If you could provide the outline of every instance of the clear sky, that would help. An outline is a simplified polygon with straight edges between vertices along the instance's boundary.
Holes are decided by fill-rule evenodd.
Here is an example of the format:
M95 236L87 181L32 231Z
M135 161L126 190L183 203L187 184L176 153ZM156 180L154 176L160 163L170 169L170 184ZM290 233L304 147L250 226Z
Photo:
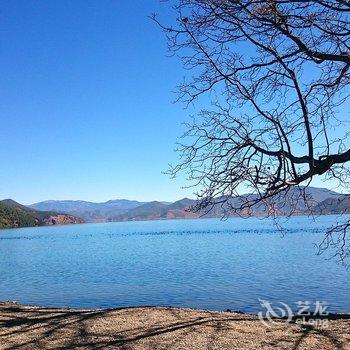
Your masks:
M169 4L156 0L51 0L1 0L0 12L0 198L12 198L24 204L51 199L79 199L97 201L120 198L143 200L176 200L186 196L192 197L192 190L182 190L184 179L173 180L163 174L169 163L176 162L177 156L174 151L176 138L183 132L182 124L193 111L184 109L184 105L171 103L177 97L173 92L185 74L179 59L167 57L166 42L163 32L147 17L156 11L163 20L171 22ZM324 186L322 182L316 181L313 185Z
M0 12L0 91L0 159L0 198L12 198L25 204L48 199L78 199L101 201L117 198L125 198L141 200L175 200L193 194L188 190L181 190L182 179L175 181L162 174L168 163L177 160L173 150L176 139L182 132L182 123L190 112L183 105L172 103L176 96L173 91L184 75L179 59L166 57L166 42L163 32L147 17L156 11L165 19L169 4L162 3L158 0L134 0L130 1L112 0L64 0L56 1L2 0Z

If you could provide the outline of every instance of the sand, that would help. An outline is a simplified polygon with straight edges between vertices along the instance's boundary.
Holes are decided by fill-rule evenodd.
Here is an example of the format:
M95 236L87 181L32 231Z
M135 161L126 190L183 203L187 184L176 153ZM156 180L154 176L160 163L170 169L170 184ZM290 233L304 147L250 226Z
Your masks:
M329 320L326 328L288 324L281 320L272 327L268 327L261 323L257 317L244 314L227 312L213 312L189 309L150 307L98 310L57 309L27 306L22 306L12 303L0 303L0 349L137 349L141 350L152 349L182 349L187 350L198 349L215 349L219 350L230 349L250 350L257 349L350 349L350 321L349 317L333 320Z

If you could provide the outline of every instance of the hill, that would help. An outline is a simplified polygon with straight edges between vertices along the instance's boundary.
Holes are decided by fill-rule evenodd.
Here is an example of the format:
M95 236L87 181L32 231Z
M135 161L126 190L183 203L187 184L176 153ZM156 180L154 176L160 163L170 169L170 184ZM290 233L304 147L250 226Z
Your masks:
M350 212L350 195L342 195L335 198L328 198L319 203L314 209L317 214L349 214Z
M50 211L38 211L20 204L11 199L6 199L1 201L0 202L0 228L27 227L47 225L81 223L85 221L72 215L62 214Z
M149 218L157 219L162 218L166 209L167 205L163 203L157 201L153 201L129 210L124 214L117 215L110 218L109 217L109 221L118 221L141 220L145 220Z

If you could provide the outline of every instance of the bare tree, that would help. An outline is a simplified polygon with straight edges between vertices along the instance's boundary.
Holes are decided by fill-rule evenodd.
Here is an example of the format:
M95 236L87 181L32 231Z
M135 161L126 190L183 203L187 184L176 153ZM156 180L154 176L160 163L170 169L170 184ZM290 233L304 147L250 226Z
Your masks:
M186 68L192 73L192 77L179 86L179 99L189 103L195 102L202 94L209 94L213 102L210 109L204 110L190 123L179 148L181 162L170 169L172 176L184 170L197 190L199 201L193 210L209 210L219 203L227 212L249 213L254 206L265 204L267 215L276 215L274 204L276 196L284 196L293 189L294 195L296 189L307 205L311 206L305 195L305 189L314 177L335 181L343 189L348 189L350 180L349 117L348 103L350 76L350 2L344 0L177 0L174 8L178 17L176 23L166 26L153 17L167 35L169 48L172 53L180 55ZM347 239L346 234L350 221L329 231L323 245L332 244L338 246L337 254L343 259L348 252L342 245ZM242 191L254 193L249 196L243 196ZM295 196L288 196L295 203Z

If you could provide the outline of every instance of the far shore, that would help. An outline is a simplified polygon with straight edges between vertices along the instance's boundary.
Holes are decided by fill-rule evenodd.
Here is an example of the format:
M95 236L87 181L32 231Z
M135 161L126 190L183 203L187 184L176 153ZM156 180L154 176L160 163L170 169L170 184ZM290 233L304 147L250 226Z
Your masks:
M244 350L263 349L340 349L345 350L350 349L350 315L340 315L328 318L326 327L311 325L301 325L278 320L270 327L263 324L256 316L233 312L216 312L183 308L161 307L143 307L111 309L82 310L74 309L47 308L36 306L24 306L8 302L0 303L0 349L52 349L56 348L65 349L144 349L182 349L186 350L205 349L231 350L236 349Z
M243 219L243 220L256 218L262 220L266 219L269 220L275 219L272 217L268 217L261 215L256 215L252 216L238 216L220 217L216 216L208 217L192 217L185 218L181 217L177 218L159 218L130 220L110 221L87 221L79 223L56 224L52 225L23 226L17 227L0 227L0 231L19 229L38 228L59 227L76 226L96 224L128 223L156 222L169 221L169 222L176 221L202 220L211 220L216 219L220 221L224 221L232 219ZM287 219L295 217L304 217L311 218L313 217L304 213L299 214L294 214L290 216L279 215L275 218L282 219ZM317 217L330 216L339 217L339 214L320 214L314 216ZM350 214L343 214L344 218Z

